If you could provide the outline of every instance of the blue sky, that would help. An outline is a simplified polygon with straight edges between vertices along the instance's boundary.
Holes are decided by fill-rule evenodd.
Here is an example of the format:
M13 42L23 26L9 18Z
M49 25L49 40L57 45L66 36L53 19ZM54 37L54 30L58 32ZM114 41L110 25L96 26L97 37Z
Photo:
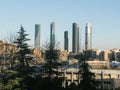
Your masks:
M120 0L0 0L0 39L2 39L2 40L7 37L10 33L15 33L19 30L20 26L20 24L22 24L26 31L26 33L30 34L29 37L32 40L28 43L33 46L34 44L34 25L37 24L41 24L41 47L44 42L49 40L50 24L50 22L55 21L55 25L56 41L60 43L59 47L63 49L64 43L64 32L66 29L69 33L69 48L71 51L72 44L71 46L72 40L72 23L76 22L77 23L79 24L80 28L81 49L84 48L84 44L85 38L84 34L86 22L90 22L92 26L92 47L95 48L102 49L100 50L107 49L120 48L120 41L119 43L120 33Z

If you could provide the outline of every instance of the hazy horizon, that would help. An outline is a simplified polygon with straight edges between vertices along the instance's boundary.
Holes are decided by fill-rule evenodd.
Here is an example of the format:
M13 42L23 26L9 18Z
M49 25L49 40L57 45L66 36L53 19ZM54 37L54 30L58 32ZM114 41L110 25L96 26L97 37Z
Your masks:
M4 40L10 33L15 33L20 29L20 25L22 24L26 31L26 33L31 34L27 37L31 39L29 43L30 45L34 45L34 34L35 24L41 24L41 47L44 42L49 40L50 34L50 24L53 20L55 23L55 27L56 41L61 43L60 44L60 48L64 49L64 31L68 30L69 38L69 48L71 51L72 45L72 23L76 22L77 23L78 23L80 27L79 32L80 32L80 36L81 48L84 48L85 35L85 28L86 22L90 22L92 26L92 48L95 48L103 50L116 48L120 48L120 44L119 40L120 36L119 37L120 29L119 25L120 23L120 10L119 12L120 4L119 6L120 1L119 0L113 1L115 0L91 0L93 1L87 0L63 0L59 1L53 0L19 0L21 1L15 0L10 0L12 1L6 0L1 0L0 3L0 9L1 13L0 18L0 28L1 32L0 35L0 39Z

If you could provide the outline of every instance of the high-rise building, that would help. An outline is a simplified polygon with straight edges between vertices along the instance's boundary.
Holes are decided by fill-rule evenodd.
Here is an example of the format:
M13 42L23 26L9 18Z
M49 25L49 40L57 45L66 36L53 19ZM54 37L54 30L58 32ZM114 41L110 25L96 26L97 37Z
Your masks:
M35 24L35 39L34 44L34 48L39 49L40 49L40 24Z
M55 43L55 23L53 22L51 23L50 24L50 45L52 45L52 47Z
M69 40L68 37L68 31L65 31L64 34L64 51L65 49L68 53L68 51Z
M73 28L72 37L72 52L75 53L79 53L79 28L78 24L74 23L73 22L73 26L72 30Z
M91 49L92 49L92 28L90 24L91 23L87 23L85 27L85 48L86 50Z

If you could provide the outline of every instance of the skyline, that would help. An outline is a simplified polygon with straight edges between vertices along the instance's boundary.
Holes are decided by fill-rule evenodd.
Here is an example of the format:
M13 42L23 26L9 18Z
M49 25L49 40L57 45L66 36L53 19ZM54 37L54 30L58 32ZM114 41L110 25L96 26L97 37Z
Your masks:
M0 34L0 39L2 39L2 40L7 37L10 33L16 33L20 28L20 24L22 24L27 33L31 35L27 36L31 39L30 44L34 46L34 29L35 31L34 25L37 24L41 24L41 46L45 41L49 41L50 33L50 22L54 21L55 23L55 29L56 41L61 43L60 44L60 48L64 49L64 31L68 31L69 41L69 51L73 50L72 49L72 23L78 23L80 27L79 32L80 39L82 39L82 41L80 41L80 46L82 42L82 47L80 48L84 48L85 37L84 32L85 34L85 28L86 22L90 22L92 27L92 46L93 48L102 49L107 49L120 48L119 38L120 28L119 26L120 22L120 13L119 9L120 7L119 5L120 1L116 0L117 1L109 0L105 0L107 1L101 0L93 0L92 2L89 0L80 0L72 1L68 0L64 1L64 0L59 1L51 0L52 1L46 0L30 0L32 1L25 0L27 1L21 0L22 1L14 0L11 1L7 0L2 1L4 0L0 1L0 11L2 12L0 18L0 30L2 31Z

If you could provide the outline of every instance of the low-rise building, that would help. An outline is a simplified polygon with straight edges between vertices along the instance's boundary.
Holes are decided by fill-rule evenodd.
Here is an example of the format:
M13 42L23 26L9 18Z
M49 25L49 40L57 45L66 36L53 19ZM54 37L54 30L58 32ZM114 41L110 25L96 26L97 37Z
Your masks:
M59 53L60 54L59 59L61 61L67 61L68 59L68 54L67 50L60 50Z
M107 61L109 60L109 56L108 56L110 52L107 50L103 50L105 51L101 51L99 55L99 59L103 61L105 61L103 60Z
M13 44L5 43L2 41L0 41L0 54L11 54L19 51L19 49L14 45Z
M42 51L38 49L34 49L33 52L34 57L34 61L37 65L37 63L42 63L43 62L42 55Z

